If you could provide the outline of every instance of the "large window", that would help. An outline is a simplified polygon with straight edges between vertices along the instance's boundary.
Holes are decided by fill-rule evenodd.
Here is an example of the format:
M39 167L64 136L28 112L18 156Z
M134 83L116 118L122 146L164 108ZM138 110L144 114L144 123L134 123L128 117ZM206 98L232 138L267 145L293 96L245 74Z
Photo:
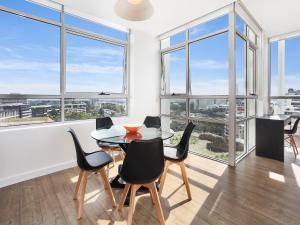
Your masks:
M192 22L186 25L187 29L176 34L172 33L169 38L163 37L161 41L162 69L161 115L163 120L162 129L175 131L174 137L170 140L171 144L177 144L188 121L195 123L196 127L190 140L190 151L206 157L227 162L230 158L229 146L233 146L235 151L234 158L237 159L252 150L255 145L256 88L256 60L257 36L247 23L235 12L232 18L229 13L215 18L203 23L196 25ZM235 56L235 71L229 68L230 61L229 56L233 52ZM235 35L235 41L231 42L229 37L232 31ZM234 96L230 91L230 87L235 89ZM235 23L236 27L228 27ZM235 21L230 22L233 17ZM235 77L231 75L235 72Z
M189 29L164 39L161 41L162 51L163 72L162 81L161 114L163 119L162 128L167 130L171 130L175 133L174 137L170 140L171 144L175 144L179 141L183 131L188 121L192 121L197 125L191 138L190 147L190 151L217 159L222 160L228 160L228 73L228 15L224 15L208 22L194 26Z
M300 37L299 36L295 37L272 42L270 43L271 81L271 92L270 109L271 113L278 114L300 114L300 67L299 63L300 53Z
M191 43L189 47L190 53L190 68L191 90L190 90L192 95L228 95L228 45L226 44L228 41L228 33L226 32L218 35Z
M23 0L19 1L0 1L0 117L0 127L15 125L43 123L72 120L91 119L100 116L122 116L127 114L127 61L127 32L117 30L65 13L60 5L51 4L55 9L50 8ZM65 16L65 24L60 21Z

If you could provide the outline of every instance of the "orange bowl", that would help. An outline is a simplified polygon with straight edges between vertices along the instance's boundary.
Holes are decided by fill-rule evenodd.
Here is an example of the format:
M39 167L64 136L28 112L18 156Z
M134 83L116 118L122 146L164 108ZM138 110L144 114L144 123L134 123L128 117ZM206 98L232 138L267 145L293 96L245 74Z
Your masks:
M143 137L140 133L136 132L137 133L128 133L123 137L126 138L128 140L137 140L143 138Z
M129 133L136 133L142 126L138 124L127 124L123 126L127 131Z

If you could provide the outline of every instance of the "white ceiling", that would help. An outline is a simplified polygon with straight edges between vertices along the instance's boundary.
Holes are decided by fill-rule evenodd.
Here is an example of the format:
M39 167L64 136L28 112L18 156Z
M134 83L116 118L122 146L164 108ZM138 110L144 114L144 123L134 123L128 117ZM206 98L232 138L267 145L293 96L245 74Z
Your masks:
M129 28L143 31L154 35L158 35L206 14L222 7L234 1L235 0L151 0L154 7L154 15L149 20L141 22L130 22L122 19L117 16L114 11L114 6L117 0L56 0L61 3L62 3L71 8L100 18L100 19L124 26ZM266 32L268 36L272 36L289 32L300 30L300 0L241 0L256 20Z

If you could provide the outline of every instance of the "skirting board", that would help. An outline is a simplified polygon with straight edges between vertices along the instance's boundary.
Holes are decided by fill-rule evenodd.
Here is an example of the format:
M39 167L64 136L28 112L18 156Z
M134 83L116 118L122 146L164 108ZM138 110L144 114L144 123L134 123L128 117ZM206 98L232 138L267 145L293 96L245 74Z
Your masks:
M75 167L77 164L75 160L71 160L73 161L69 161L51 166L42 168L36 170L30 171L16 175L2 179L0 179L0 188L14 184L24 181L32 179L38 177L53 173L59 171L70 168Z

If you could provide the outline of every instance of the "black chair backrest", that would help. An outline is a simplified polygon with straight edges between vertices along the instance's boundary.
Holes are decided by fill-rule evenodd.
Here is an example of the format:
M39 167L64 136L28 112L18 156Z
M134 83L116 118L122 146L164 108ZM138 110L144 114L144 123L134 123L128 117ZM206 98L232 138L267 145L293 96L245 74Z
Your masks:
M189 122L189 123L185 129L181 139L178 145L177 146L178 151L182 153L182 160L186 159L188 154L189 148L189 140L193 130L195 128L195 124L194 124L191 122Z
M70 133L73 139L75 145L77 161L78 166L82 169L88 169L90 167L86 160L85 156L85 152L84 152L76 135L75 131L71 128L70 128L66 131Z
M127 182L133 184L140 184L152 182L158 178L161 174L163 170L164 164L163 142L161 138L157 138L149 140L137 140L133 141L129 144L120 174L123 179Z
M298 126L300 119L300 117L298 117L295 122L292 129L292 133L295 134L297 131Z
M110 117L105 117L101 118L96 118L96 127L97 131L99 129L108 129L112 127L113 125L113 123Z
M160 117L156 116L147 116L144 121L144 125L148 128L161 128L161 121Z

